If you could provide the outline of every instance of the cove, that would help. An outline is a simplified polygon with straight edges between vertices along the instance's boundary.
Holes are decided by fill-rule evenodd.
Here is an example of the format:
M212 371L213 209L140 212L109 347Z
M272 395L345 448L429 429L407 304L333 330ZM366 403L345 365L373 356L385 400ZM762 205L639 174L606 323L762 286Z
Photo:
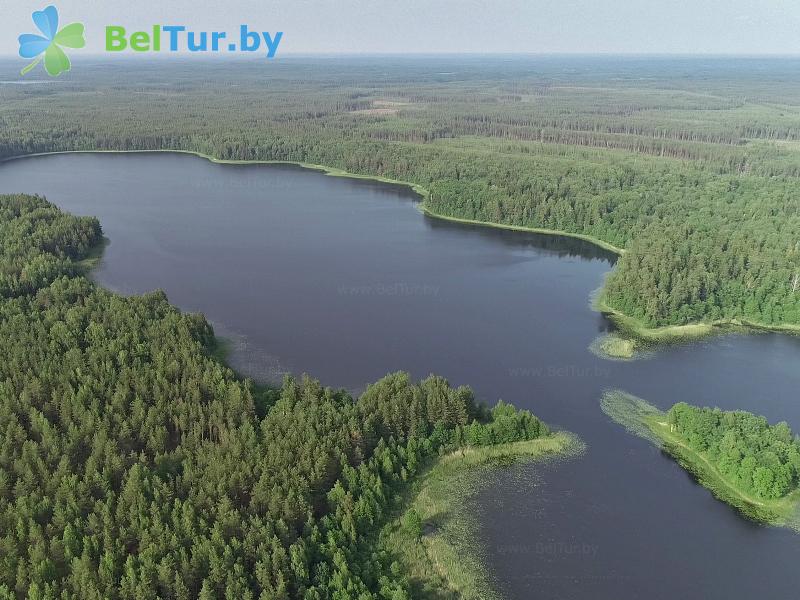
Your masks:
M180 308L205 312L219 334L231 340L233 366L258 379L279 379L284 372L309 372L327 384L356 390L390 371L404 369L421 378L433 371L470 387L484 400L504 399L580 436L589 446L582 458L543 466L521 465L493 471L470 507L480 522L487 566L507 598L791 598L800 584L800 538L791 532L749 523L687 476L680 467L643 440L628 435L602 413L598 402L605 389L623 388L664 409L679 401L752 411L799 429L800 339L778 334L729 335L661 349L644 360L627 363L601 360L587 349L595 338L612 326L590 307L590 296L613 265L616 256L585 241L446 222L420 214L417 197L406 188L371 181L329 177L296 167L216 164L187 154L70 154L23 159L0 164L0 192L41 193L70 213L98 216L110 242L93 276L102 285L132 295L162 287Z

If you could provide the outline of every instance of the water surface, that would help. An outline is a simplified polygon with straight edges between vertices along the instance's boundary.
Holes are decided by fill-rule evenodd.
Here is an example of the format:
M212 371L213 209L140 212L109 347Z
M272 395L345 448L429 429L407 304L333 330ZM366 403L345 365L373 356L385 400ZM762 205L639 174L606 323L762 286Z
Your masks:
M233 340L233 366L259 379L279 379L284 372L309 372L329 385L355 390L391 371L406 370L421 378L434 371L456 384L470 384L482 400L504 399L531 410L555 426L576 432L589 444L583 458L544 466L519 466L495 472L475 502L488 562L502 592L512 599L707 599L796 598L800 580L800 535L749 523L698 485L669 458L608 420L598 405L603 389L620 387L665 408L677 401L750 410L800 429L800 338L772 334L727 336L664 349L648 359L634 362L605 361L588 352L592 340L611 326L590 308L589 298L613 264L614 256L580 240L451 224L422 216L412 193L404 187L331 177L294 167L217 165L185 154L83 154L30 158L0 165L0 192L41 193L70 213L98 216L110 242L94 277L105 286L130 295L162 288L181 309L204 312L219 333Z

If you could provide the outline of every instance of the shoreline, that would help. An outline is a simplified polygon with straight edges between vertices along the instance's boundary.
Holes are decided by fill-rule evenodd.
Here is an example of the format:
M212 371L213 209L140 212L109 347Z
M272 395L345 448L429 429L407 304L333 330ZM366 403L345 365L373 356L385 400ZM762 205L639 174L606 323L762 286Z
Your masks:
M800 325L785 324L775 325L769 325L738 318L701 322L694 322L682 325L670 325L655 327L648 327L639 320L616 309L607 304L600 293L593 302L593 309L603 314L617 326L621 334L628 336L637 341L652 344L663 344L678 343L694 340L738 330L745 333L763 332L796 335L800 334Z
M475 225L499 229L546 235L565 237L577 239L589 242L603 249L611 252L620 256L626 252L626 250L594 237L584 234L541 228L537 228L504 224L443 215L432 210L423 203L421 210L426 216L456 223Z
M660 441L665 451L671 456L706 489L717 499L734 508L746 517L755 521L776 526L784 526L798 530L798 525L792 517L800 508L800 490L795 490L783 498L775 500L759 500L748 495L731 484L707 458L689 447L678 437L667 432L665 423L659 422L653 417L647 424L653 433Z
M589 242L605 250L622 256L627 250L588 235L543 228L535 228L453 217L437 213L426 206L425 200L430 197L430 191L422 185L384 177L352 173L340 168L297 161L267 160L240 160L220 159L200 152L188 150L155 149L151 150L70 150L43 152L12 156L0 159L0 164L23 159L54 155L75 154L143 154L166 153L190 155L205 159L213 163L225 165L290 165L323 173L327 176L371 181L407 187L421 198L419 209L426 216L452 222L515 231L572 238ZM787 324L767 325L739 318L656 327L648 327L637 319L607 305L600 293L592 303L593 310L602 313L619 327L621 332L638 341L651 344L679 343L722 333L725 328L740 328L746 332L759 331L789 334L800 334L800 325Z
M422 186L414 183L377 176L352 173L339 168L316 164L297 161L269 160L241 160L221 159L199 152L188 150L155 149L153 150L70 150L45 152L17 155L0 159L0 164L17 160L54 155L77 154L146 154L165 153L190 155L205 159L215 164L232 165L290 165L320 172L328 176L375 181L381 183L404 186L409 188L423 199L429 197L429 191Z
M798 519L800 512L800 488L781 498L772 500L764 500L752 497L732 484L704 455L691 448L678 436L667 430L667 413L639 398L620 390L615 390L604 393L601 403L602 410L607 416L630 432L649 441L664 451L695 479L698 484L711 493L713 497L738 511L742 516L760 523L777 526L784 526L800 531Z
M379 547L393 555L407 574L416 598L427 600L458 598L465 600L499 600L500 596L482 555L483 549L473 543L477 523L474 515L463 509L464 505L477 491L482 470L515 464L564 459L579 455L586 449L584 443L574 434L561 431L542 438L493 446L464 448L437 458L424 468L405 495L402 507L379 532ZM422 535L416 538L403 527L404 517L413 509L422 521Z

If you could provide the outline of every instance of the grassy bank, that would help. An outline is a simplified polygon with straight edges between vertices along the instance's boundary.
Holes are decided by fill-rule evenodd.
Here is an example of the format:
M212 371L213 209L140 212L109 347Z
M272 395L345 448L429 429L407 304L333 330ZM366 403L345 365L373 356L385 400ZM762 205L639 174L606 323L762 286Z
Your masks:
M599 247L619 255L623 254L625 250L602 240L588 235L557 230L519 226L454 217L440 214L433 211L427 206L422 204L422 212L426 215L435 218L457 223L468 224L507 230L549 235L568 237L578 239L589 242Z
M621 332L631 337L645 342L658 343L665 343L678 342L736 330L743 331L758 331L800 334L800 325L787 324L775 325L768 325L749 320L736 318L659 327L650 327L634 317L625 314L611 307L603 299L600 294L594 304L596 310L605 314L618 326Z
M617 326L616 332L597 338L590 347L591 351L600 357L612 360L633 360L649 349L655 349L659 346L687 342L731 330L722 328L721 324L695 323L677 326L649 327L640 321L613 308L604 301L601 289L592 302L593 310L600 312Z
M423 600L486 600L498 598L476 542L477 522L464 505L477 490L482 470L493 465L505 465L524 460L537 460L574 455L582 452L583 444L574 435L561 432L543 438L491 447L470 448L447 455L436 460L417 480L409 492L404 512L381 531L380 548L395 556L401 571L407 574L416 598ZM411 512L419 516L422 524L422 536L409 530L406 524Z
M650 327L638 319L614 309L603 300L602 290L592 302L593 309L602 313L615 324L618 330L615 334L598 339L591 348L595 353L605 358L618 359L633 359L639 351L667 344L677 344L700 339L714 335L736 332L746 333L765 332L792 334L796 335L800 334L800 325L785 324L779 325L767 325L743 319L728 319L668 326Z
M698 482L706 488L718 499L727 503L749 518L766 524L787 526L796 529L800 529L800 490L796 490L784 497L772 500L758 498L734 484L728 479L701 453L688 446L681 437L671 431L667 419L667 414L643 400L619 390L605 392L601 402L602 410L616 422L622 425L630 432L645 438L663 449L677 460L680 465L694 476Z

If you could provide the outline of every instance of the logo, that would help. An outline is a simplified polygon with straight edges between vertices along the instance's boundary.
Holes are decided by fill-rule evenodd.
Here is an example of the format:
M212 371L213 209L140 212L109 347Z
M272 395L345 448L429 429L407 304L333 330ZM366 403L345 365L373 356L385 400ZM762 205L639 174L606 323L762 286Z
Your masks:
M32 15L33 22L43 35L31 34L24 34L19 36L19 55L24 59L35 59L21 71L21 75L27 74L43 60L45 69L49 75L54 77L71 69L71 62L61 47L78 49L85 47L84 26L81 22L72 23L58 30L59 18L57 9L51 5L41 11L35 11Z
M273 32L258 30L242 24L236 32L216 31L194 31L183 25L156 25L149 30L128 32L124 26L110 25L105 27L105 51L111 53L117 53L127 50L135 52L207 52L254 53L261 50L269 60L275 57L283 36L282 30ZM40 11L32 12L32 20L42 34L23 34L19 36L19 56L34 60L20 71L23 77L43 61L46 72L51 76L55 77L71 69L71 63L63 48L83 49L86 45L84 24L79 22L68 24L59 30L59 16L56 7L51 5Z

